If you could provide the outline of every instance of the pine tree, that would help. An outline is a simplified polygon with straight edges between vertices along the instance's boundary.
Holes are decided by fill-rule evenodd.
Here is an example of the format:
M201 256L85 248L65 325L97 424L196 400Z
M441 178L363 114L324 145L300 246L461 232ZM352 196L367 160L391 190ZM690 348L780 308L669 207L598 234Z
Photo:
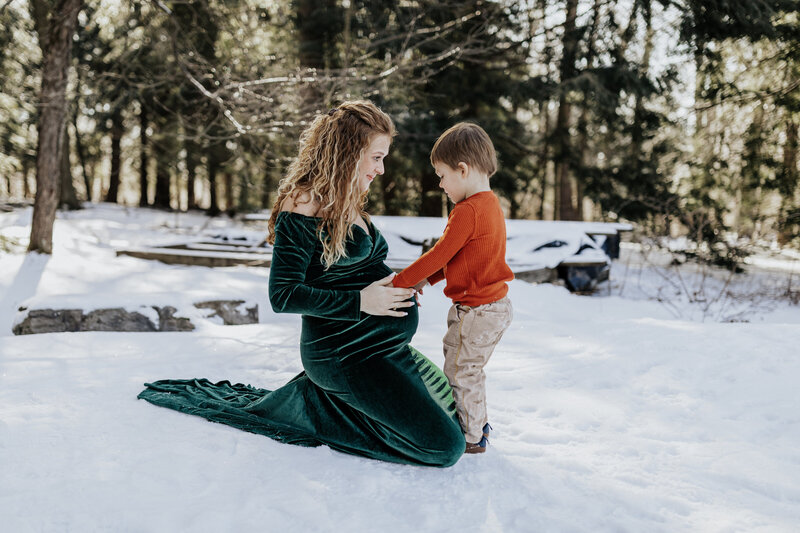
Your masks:
M17 196L32 197L28 178L31 170L35 168L36 158L34 131L33 124L38 120L38 111L35 102L38 90L36 86L40 63L38 59L28 58L27 43L15 41L15 32L32 34L33 30L30 22L14 5L7 5L0 13L0 49L4 52L0 57L0 173L5 179L5 187L0 187L0 194Z
M518 210L516 195L528 180L524 160L528 153L526 131L515 114L524 98L524 63L527 56L527 43L514 37L517 28L513 11L496 2L475 1L452 3L421 2L414 13L401 11L389 15L376 15L377 20L392 18L400 25L405 20L413 20L420 28L431 28L436 31L420 33L426 37L414 48L414 53L423 58L446 58L436 62L423 62L406 76L412 83L401 83L384 95L397 118L400 133L396 142L398 156L392 159L395 176L405 176L406 180L396 179L394 183L383 183L385 189L393 192L382 199L387 213L398 214L409 208L408 195L399 191L416 190L418 195L416 212L423 216L442 216L446 211L446 198L429 163L429 154L435 140L445 129L460 121L473 121L481 125L493 140L500 160L500 168L493 180L493 189L508 201L512 211ZM397 39L378 50L378 56L397 56L404 52L398 45L409 42Z
M776 181L772 178L780 165L770 146L776 144L765 134L772 129L766 123L773 113L765 113L765 106L773 106L775 95L767 96L774 82L774 60L783 54L768 53L766 59L757 57L761 49L775 45L782 49L781 41L789 34L789 42L796 40L780 21L790 12L796 13L796 3L786 0L729 0L712 4L695 0L689 0L682 25L682 39L693 48L697 81L695 95L697 113L695 118L694 151L686 207L688 213L687 224L697 236L697 240L708 244L710 261L735 268L745 250L728 242L725 237L733 231L740 234L755 236L765 218L760 206L768 185ZM735 80L728 71L737 50L744 50L753 57L749 60L757 66ZM736 122L727 123L725 111L731 107L739 115ZM692 222L703 220L704 229L692 229ZM731 157L731 153L741 153L741 158ZM746 129L739 133L740 125L746 125ZM739 139L743 139L743 146L738 148Z

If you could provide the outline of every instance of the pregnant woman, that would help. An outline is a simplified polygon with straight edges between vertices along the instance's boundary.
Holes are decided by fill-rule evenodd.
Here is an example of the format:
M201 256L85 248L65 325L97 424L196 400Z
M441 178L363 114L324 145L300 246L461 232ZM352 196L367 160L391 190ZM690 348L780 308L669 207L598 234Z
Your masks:
M300 349L304 371L278 390L271 391L227 382L213 383L204 379L159 381L147 385L139 399L294 444L309 446L326 445L339 451L385 461L442 467L454 464L465 450L465 441L455 414L452 393L444 373L408 344L418 326L418 313L411 290L391 286L392 270L384 264L388 244L363 210L371 181L381 173L395 131L391 118L368 101L351 101L317 117L301 136L299 154L281 183L269 223L269 240L274 244L268 294L274 311L302 314Z

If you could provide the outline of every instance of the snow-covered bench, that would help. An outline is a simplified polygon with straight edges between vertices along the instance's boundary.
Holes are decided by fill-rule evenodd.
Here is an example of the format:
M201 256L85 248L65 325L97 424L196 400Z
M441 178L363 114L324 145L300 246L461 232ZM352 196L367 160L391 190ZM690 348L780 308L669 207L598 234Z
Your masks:
M223 249L219 247L211 248L199 242L198 244L187 244L184 248L176 247L139 247L121 248L116 251L117 256L124 255L144 259L156 260L168 264L183 264L196 266L217 267L224 267L240 265L253 266L270 266L272 256L271 252L263 252L259 251L249 252L233 249Z
M250 232L238 235L216 234L201 235L195 239L176 241L155 246L135 246L116 249L117 256L123 255L145 259L157 260L167 264L185 264L197 266L222 267L239 265L256 266L270 266L272 255L272 247L265 242L261 235Z

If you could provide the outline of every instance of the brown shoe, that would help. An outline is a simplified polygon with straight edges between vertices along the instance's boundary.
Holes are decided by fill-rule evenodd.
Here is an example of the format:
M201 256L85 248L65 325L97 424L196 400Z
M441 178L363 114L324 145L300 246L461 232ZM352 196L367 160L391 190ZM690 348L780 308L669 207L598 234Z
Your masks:
M484 453L487 447L486 444L486 439L484 438L478 443L466 443L465 453L470 454Z

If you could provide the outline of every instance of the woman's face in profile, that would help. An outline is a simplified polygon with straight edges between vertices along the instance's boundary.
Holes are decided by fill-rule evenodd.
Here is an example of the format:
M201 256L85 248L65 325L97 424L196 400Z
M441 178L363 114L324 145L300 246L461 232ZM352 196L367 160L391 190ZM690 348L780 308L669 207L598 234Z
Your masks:
M362 192L366 192L376 176L384 174L384 167L383 160L388 155L391 139L388 135L380 134L373 137L369 144L365 149L359 161L358 168L358 181L359 187Z

